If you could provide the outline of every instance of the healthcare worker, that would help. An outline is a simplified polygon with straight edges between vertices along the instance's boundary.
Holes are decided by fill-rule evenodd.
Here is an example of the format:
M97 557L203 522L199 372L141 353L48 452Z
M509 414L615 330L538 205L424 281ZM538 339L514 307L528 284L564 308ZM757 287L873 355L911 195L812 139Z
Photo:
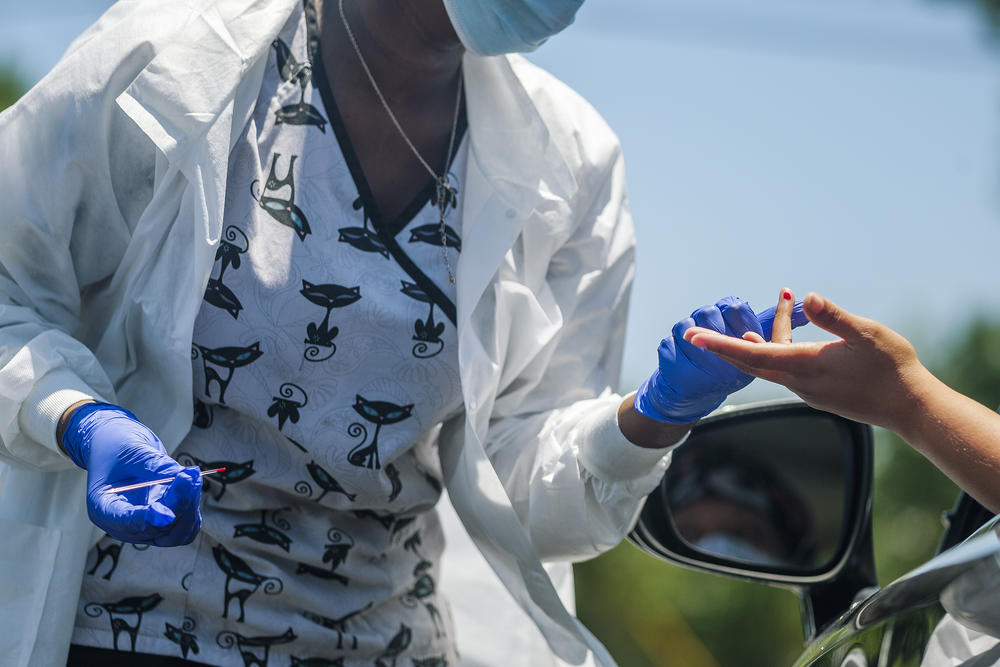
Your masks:
M444 486L466 530L507 590L561 660L613 664L606 651L563 606L541 562L586 559L620 542L689 426L752 378L683 341L683 331L696 323L730 335L769 335L771 317L730 296L679 322L658 349L658 366L634 395L614 395L635 249L617 140L593 110L558 81L510 53L533 49L571 22L580 1L404 0L196 0L162 5L122 0L76 41L50 75L0 118L0 151L11 165L0 185L5 204L0 232L0 440L10 468L0 494L2 616L5 665L71 665L459 664L454 627L438 585L444 544L435 506ZM168 482L120 493L115 487L163 479Z

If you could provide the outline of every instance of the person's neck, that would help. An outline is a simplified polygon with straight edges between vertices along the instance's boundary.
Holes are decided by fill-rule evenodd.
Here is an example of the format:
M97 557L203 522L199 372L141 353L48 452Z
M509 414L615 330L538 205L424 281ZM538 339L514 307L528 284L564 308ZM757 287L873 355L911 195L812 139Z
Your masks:
M464 50L449 20L441 0L344 0L345 15L364 58L383 94L404 104L415 96L433 95L454 86ZM349 63L349 83L364 87L370 86L346 33L339 11L339 0L322 0L321 10L323 42L337 50L336 62Z

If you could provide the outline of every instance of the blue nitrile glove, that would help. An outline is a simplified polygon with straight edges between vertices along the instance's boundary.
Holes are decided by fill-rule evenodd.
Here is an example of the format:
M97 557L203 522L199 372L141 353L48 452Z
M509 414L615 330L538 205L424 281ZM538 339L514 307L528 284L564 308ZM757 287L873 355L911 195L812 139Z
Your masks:
M637 412L658 421L679 424L693 423L719 406L729 394L744 387L752 381L753 377L740 371L711 352L696 347L684 340L684 331L695 325L739 338L748 331L754 331L769 341L771 334L775 311L774 306L756 315L748 304L737 297L730 296L694 311L691 316L676 323L672 329L671 336L662 340L658 348L659 366L636 393L634 404ZM793 307L792 326L796 327L808 322L800 301Z
M88 472L87 507L90 520L113 538L133 543L175 546L191 543L201 526L200 501L202 482L198 467L184 468L168 456L160 440L128 410L108 403L93 402L84 404L75 409L63 433L62 444L69 457ZM108 493L109 488L175 476L172 482L121 493Z

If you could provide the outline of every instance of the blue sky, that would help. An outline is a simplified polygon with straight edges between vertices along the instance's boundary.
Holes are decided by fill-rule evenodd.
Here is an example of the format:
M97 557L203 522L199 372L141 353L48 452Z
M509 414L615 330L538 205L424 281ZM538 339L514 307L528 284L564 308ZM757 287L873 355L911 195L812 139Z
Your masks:
M995 277L1000 239L1000 84L996 73L1000 50L990 49L977 15L959 3L908 1L857 1L596 0L585 4L576 24L532 56L589 98L622 137L640 254L623 380L637 383L655 360L655 345L676 319L700 304L734 292L760 308L772 302L784 284L802 294L815 289L857 312L881 319L909 337L928 360L969 317L980 311L996 313L1000 302ZM734 397L738 401L783 394L762 382ZM814 330L800 335L820 340L826 336Z
M530 56L585 95L620 135L626 156L631 205L639 240L639 267L633 296L623 381L633 386L652 370L658 339L693 308L733 292L760 308L770 304L784 284L802 294L815 289L857 312L880 319L909 337L927 361L976 312L997 313L1000 301L995 274L1000 270L1000 43L990 48L982 23L963 3L922 0L621 0L587 0L573 26ZM5 19L0 28L0 61L11 62L32 82L44 74L68 43L108 5L100 0L55 0L26 4L0 0ZM733 398L736 402L785 395L766 383L756 383ZM819 340L825 336L814 330L799 336Z

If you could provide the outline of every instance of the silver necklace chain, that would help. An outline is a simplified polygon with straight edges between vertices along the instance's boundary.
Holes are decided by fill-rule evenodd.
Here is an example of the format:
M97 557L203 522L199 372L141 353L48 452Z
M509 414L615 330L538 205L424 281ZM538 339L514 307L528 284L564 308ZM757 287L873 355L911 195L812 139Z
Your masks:
M344 11L344 0L339 0L339 11L345 30L363 69L367 76L375 93L394 126L413 154L434 180L436 203L439 210L439 229L442 251L451 284L456 284L455 275L448 256L445 217L448 206L456 207L457 201L457 188L448 182L447 164L450 162L457 130L463 85L463 79L460 72L457 90L453 120L446 157L446 165L442 174L438 175L422 156L403 129L377 84L371 71L362 54Z

